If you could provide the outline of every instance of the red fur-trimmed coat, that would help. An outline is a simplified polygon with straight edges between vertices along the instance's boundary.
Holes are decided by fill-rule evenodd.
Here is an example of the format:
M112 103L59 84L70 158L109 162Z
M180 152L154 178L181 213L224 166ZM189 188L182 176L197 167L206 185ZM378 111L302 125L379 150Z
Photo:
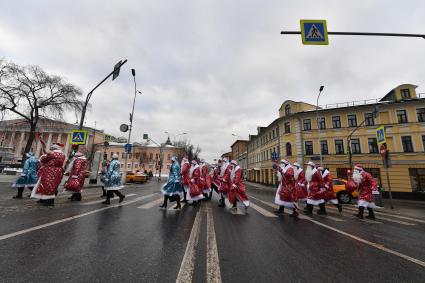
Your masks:
M189 186L190 182L190 168L191 166L189 162L184 162L181 167L181 182L183 186Z
M87 167L87 159L84 157L78 157L73 161L72 168L69 174L69 177L66 184L65 185L65 190L70 191L77 193L80 193L84 185L85 178Z
M309 192L308 194L308 198L314 200L319 200L324 198L324 194L321 190L322 185L323 181L321 174L316 168L315 171L315 172L312 177L310 182L308 182L308 188Z
M220 193L226 194L229 192L231 184L232 184L231 177L231 168L230 163L226 168L222 177L220 178L221 182L219 190Z
M280 200L288 202L292 202L296 201L295 181L294 176L294 168L291 166L289 164L285 170L283 169L279 166L278 169L280 173L282 176L280 184L279 192Z
M199 165L196 165L190 177L189 190L190 195L191 197L195 197L203 193L202 192L200 181L200 170Z
M240 201L244 202L245 205L249 205L248 198L246 194L246 189L242 176L242 172L241 168L237 165L233 174L234 174L233 178L231 178L231 182L229 184L230 189L228 194L228 198L229 202L233 204L236 200L240 200Z
M327 201L334 199L336 199L336 195L333 189L333 178L332 174L328 171L326 172L328 172L325 176L321 177L323 178L322 188L325 190L324 195L324 200Z
M64 173L63 166L65 160L65 156L63 152L58 150L54 150L40 157L40 167L38 171L39 180L39 184L36 188L35 194L43 196L54 196L62 180L63 174Z
M360 200L364 200L368 202L373 202L374 198L372 192L377 190L377 184L375 180L373 178L370 173L364 171L360 174L362 175L362 180L358 187L359 194L358 199Z
M208 170L208 166L205 164L204 164L200 166L201 170L200 171L201 177L200 175L201 181L200 179L201 184L201 188L204 189L211 189L211 177L209 174Z
M299 199L303 199L307 198L308 194L307 188L307 184L305 176L304 170L300 169L302 170L299 172L297 180L295 180L296 198Z

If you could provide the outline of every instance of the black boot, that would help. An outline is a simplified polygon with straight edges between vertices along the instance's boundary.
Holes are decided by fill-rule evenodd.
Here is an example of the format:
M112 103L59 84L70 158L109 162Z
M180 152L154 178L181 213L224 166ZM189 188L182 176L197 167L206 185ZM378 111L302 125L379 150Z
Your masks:
M23 197L23 193L24 187L18 187L17 190L17 195L12 198L14 199L22 199Z
M311 204L307 204L305 210L304 210L306 215L312 215L313 211L313 205Z
M219 203L218 207L225 207L225 202L224 197L221 197L219 201Z
M179 195L179 199L178 197L176 201L177 201L177 205L173 208L176 209L181 209L180 197Z
M325 205L325 203L321 203L320 205L319 203L319 210L317 212L318 215L327 215Z
M46 200L45 204L47 205L45 206L53 207L54 205L54 199L50 199Z
M365 217L368 219L375 220L375 218L373 208L369 208L369 207L367 208L369 213L368 212L368 216Z
M354 215L360 219L363 219L364 207L360 206L359 206L358 210L358 214L356 214Z
M73 201L74 201L76 197L76 194L74 193L67 199Z
M293 208L293 213L289 215L291 216L289 217L298 217L298 213L295 208Z
M102 198L107 196L106 191L104 188L104 186L102 186L102 192L103 192L101 196L100 197Z
M106 200L101 203L104 204L109 205L110 203L111 194L113 194L112 191L107 191L106 194Z
M81 201L82 200L82 196L81 193L76 193L74 194L75 196L73 200L76 201Z
M186 196L187 194L186 190L183 194L184 194L184 198L182 202L185 203L187 202Z
M119 203L120 203L124 200L125 196L126 195L122 194L119 190L117 190L113 192L115 192L115 193L119 198Z
M158 207L162 208L167 208L168 196L166 195L164 195L164 199L163 204Z
M342 213L342 206L339 202L337 205L336 203L337 210L338 208L339 213Z
M283 214L284 212L284 206L279 206L279 209L274 212L276 214Z

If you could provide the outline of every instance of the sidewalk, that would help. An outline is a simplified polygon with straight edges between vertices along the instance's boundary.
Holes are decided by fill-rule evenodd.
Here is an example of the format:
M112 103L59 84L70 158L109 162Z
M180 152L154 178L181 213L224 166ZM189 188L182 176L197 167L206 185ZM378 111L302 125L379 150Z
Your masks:
M394 214L405 215L418 218L425 219L425 202L423 201L406 200L398 199L393 199L393 203L394 209L390 208L390 199L383 199L383 203L384 207L377 210L379 211ZM259 184L253 182L245 181L245 183L247 186L247 190L256 193L268 194L273 195L276 193L276 188L270 186ZM352 203L357 204L356 200L353 200Z

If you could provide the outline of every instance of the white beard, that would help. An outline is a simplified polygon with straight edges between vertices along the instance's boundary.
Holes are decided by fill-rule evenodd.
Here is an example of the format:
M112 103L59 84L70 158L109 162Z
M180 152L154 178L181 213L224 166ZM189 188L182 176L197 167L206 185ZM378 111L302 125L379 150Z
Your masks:
M307 182L310 182L314 173L315 173L316 169L312 169L309 165L309 167L307 167L305 175L306 177Z
M360 172L356 171L354 171L353 174L352 178L353 180L356 184L360 184L362 180L362 174Z

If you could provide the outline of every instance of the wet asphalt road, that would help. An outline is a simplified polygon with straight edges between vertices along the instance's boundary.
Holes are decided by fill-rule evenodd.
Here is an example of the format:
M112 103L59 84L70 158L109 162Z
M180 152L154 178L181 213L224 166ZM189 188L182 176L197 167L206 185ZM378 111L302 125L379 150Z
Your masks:
M355 206L345 206L342 215L329 206L328 217L314 215L312 219L305 217L294 219L287 215L274 216L272 204L273 195L250 192L252 205L244 215L242 208L235 213L230 210L217 207L217 198L197 206L184 206L181 211L174 211L171 204L168 210L159 210L161 196L158 192L159 184L152 181L145 184L128 186L125 190L127 198L120 206L115 198L110 206L105 208L101 203L99 187L85 190L83 203L72 203L60 194L53 209L40 206L30 199L10 200L13 190L0 185L0 282L175 282L185 282L216 282L425 282L425 215L414 217L404 215L377 214L377 221L361 221L354 218Z

